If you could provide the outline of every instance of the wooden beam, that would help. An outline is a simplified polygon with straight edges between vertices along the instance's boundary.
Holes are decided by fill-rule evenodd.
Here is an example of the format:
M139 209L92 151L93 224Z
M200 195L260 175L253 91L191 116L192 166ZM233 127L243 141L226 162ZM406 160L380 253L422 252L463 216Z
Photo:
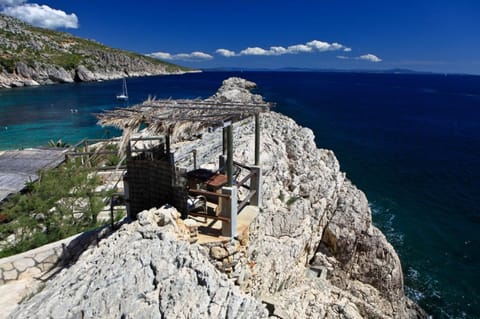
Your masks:
M213 196L227 198L231 198L229 197L231 196L220 193L207 191L206 191L198 189L189 189L188 192L193 194Z
M169 131L166 136L165 134L165 139L166 153L169 154L170 154L170 136Z
M260 122L259 115L257 112L255 115L255 159L255 165L259 165L260 159Z
M250 201L252 198L256 193L256 191L255 190L251 190L248 196L240 203L239 202L238 208L238 212L236 213L240 213L241 210L250 203Z
M189 215L197 217L202 217L211 219L224 221L226 222L230 222L230 219L222 216L213 215L209 215L204 213L194 212L188 212L188 216Z

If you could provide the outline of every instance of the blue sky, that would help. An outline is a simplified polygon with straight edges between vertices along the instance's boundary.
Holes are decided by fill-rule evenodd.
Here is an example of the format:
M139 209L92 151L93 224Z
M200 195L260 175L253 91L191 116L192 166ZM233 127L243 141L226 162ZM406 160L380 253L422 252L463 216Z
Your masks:
M263 67L270 68L293 67L346 69L382 69L405 68L423 71L480 74L480 0L385 0L381 1L373 0L308 0L286 1L277 0L207 1L122 1L88 1L82 0L60 1L0 0L1 11L39 25L72 33L79 36L96 40L106 45L152 55L172 62L197 68L228 67L251 68Z

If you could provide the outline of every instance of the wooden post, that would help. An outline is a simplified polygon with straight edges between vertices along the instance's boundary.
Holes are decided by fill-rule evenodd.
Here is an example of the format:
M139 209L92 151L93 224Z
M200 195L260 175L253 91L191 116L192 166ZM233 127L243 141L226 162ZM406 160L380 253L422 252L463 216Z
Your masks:
M165 136L166 152L167 156L169 156L170 152L170 135L168 132L166 136Z
M128 172L127 175L125 175L123 179L124 189L124 197L127 214L127 217L133 220L136 217L132 216L132 213L130 205L130 193L128 179Z
M227 129L224 127L222 130L222 154L225 155L226 155L227 151L227 138L228 140L227 133Z
M131 144L131 140L128 140L126 148L126 153L127 165L128 167L128 162L130 161L132 157Z
M260 166L253 166L252 165L251 170L253 174L252 177L250 181L250 191L254 190L255 192L250 201L250 205L260 207L262 206L262 192L263 194L262 186L263 182L262 177L262 170Z
M255 165L258 166L260 161L260 124L259 113L256 113L255 116L255 160Z
M91 166L90 163L90 157L88 153L89 152L88 141L89 140L85 139L84 142L85 153L87 153L86 158L85 165L86 167L90 167Z
M233 135L232 124L228 125L226 129L227 129L227 186L231 187L233 184Z
M197 150L195 149L192 151L193 155L193 167L195 171L197 168Z
M110 199L110 224L112 231L114 228L114 195L112 195Z

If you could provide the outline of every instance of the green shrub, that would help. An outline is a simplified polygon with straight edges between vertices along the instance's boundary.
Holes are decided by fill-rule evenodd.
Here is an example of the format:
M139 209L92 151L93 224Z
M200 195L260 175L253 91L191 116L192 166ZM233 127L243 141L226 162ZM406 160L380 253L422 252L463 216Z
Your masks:
M0 257L11 255L43 245L49 242L56 241L80 232L98 227L97 216L104 206L103 198L108 198L113 191L96 193L95 188L101 183L97 177L92 177L92 170L79 165L77 161L72 161L53 169L41 171L39 180L34 183L30 183L25 194L19 194L12 197L7 204L2 207L2 213L6 213L13 220L7 224L0 224L0 240L4 240L14 232L16 236L16 243L2 249Z

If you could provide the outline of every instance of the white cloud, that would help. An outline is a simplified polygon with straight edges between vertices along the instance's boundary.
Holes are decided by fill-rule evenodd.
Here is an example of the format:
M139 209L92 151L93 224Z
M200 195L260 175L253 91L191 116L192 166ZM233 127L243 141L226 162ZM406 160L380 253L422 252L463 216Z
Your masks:
M319 52L334 51L343 50L348 53L351 49L341 44L337 43L330 43L317 40L313 40L304 44L300 44L292 45L287 47L279 46L271 46L268 50L260 47L249 47L241 51L238 55L246 55L269 56L278 56L288 54L308 53ZM223 48L218 50L224 50Z
M287 50L291 53L305 53L312 52L313 48L309 46L304 44L300 44L296 45L292 45L287 48Z
M17 6L22 4L27 0L0 0L0 7L6 7Z
M198 51L193 51L195 52L188 53L172 54L164 52L157 52L149 54L147 54L148 56L164 60L173 60L194 61L209 60L213 58L214 57L206 53Z
M249 48L243 50L238 54L241 55L273 55L269 51L259 47L247 47Z
M317 40L313 40L305 44L308 46L317 51L322 52L331 51L335 51L343 49L349 49L341 44L334 42L335 43L330 43Z
M225 57L231 57L236 56L236 53L233 51L226 49L218 49L217 48L216 53Z
M382 61L382 59L372 54L367 54L356 57L350 57L341 55L337 56L338 59L347 60L363 60L372 62L377 63Z
M381 59L375 55L371 54L367 54L360 56L355 59L370 61L371 62L377 63L382 61L382 59Z
M78 17L74 14L68 14L61 10L53 9L46 5L30 4L22 4L24 1L16 0L0 0L2 5L6 8L2 9L2 13L19 19L35 26L52 29L61 28L78 28Z
M173 60L173 58L171 54L170 53L162 52L154 52L156 53L147 54L147 56L148 56L159 59L166 60Z

